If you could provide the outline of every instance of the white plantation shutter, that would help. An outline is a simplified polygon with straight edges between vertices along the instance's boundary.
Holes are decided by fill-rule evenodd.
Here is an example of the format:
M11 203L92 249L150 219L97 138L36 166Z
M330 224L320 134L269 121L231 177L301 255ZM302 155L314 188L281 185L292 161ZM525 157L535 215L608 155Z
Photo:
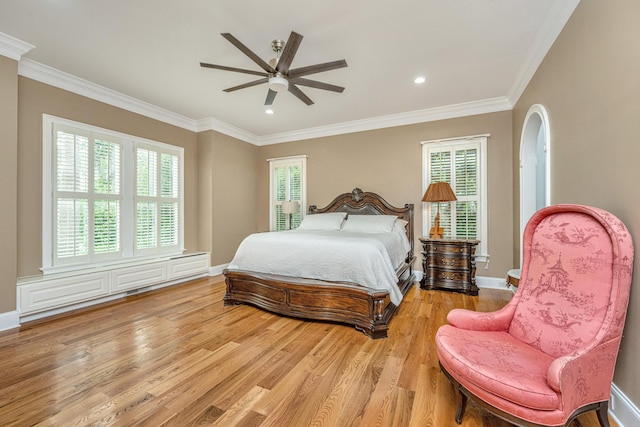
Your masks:
M112 141L107 137L98 136L93 140L94 146L94 178L93 185L95 199L93 205L94 240L93 245L96 254L119 253L121 249L120 240L121 205L122 201L121 180L121 143Z
M54 171L55 183L53 194L54 227L53 262L60 265L96 261L120 256L121 249L119 240L121 189L120 185L121 169L120 161L122 146L120 139L62 125L54 125L53 130Z
M306 156L297 156L293 157L276 159L270 159L270 168L271 184L270 188L271 210L270 215L271 221L271 230L276 231L285 230L298 227L303 217L303 213L306 203ZM298 211L291 215L282 213L282 201L298 201L300 207Z
M56 245L54 249L54 254L57 259L61 260L73 257L88 257L89 253L89 244L88 201L85 199L76 199L58 198L56 208Z
M451 150L445 148L443 149L434 149L429 154L429 161L430 165L429 172L429 183L434 182L446 182L451 183L452 167L451 168L452 158ZM451 205L447 203L440 203L438 207L437 203L430 211L431 224L432 224L439 209L440 213L440 225L444 230L443 238L452 238Z
M463 239L480 240L478 254L480 258L487 256L486 215L486 150L487 136L465 138L440 141L431 141L423 143L424 190L433 182L443 181L449 183L457 198L455 202L440 203L440 226L444 228L444 239ZM438 203L423 203L423 234L427 235L438 210Z
M136 240L135 249L138 254L153 252L164 252L178 247L179 243L180 214L179 203L179 163L180 159L177 154L144 145L136 146Z
M455 237L463 239L479 239L478 230L478 210L479 194L478 189L479 155L477 147L463 147L454 150L454 165L455 171L453 188L458 200L454 203L455 221Z
M178 190L179 182L179 159L177 155L165 153L161 153L161 162L160 179L161 183L160 222L160 246L164 248L177 246L179 242L178 238L179 222L179 202L178 198L179 194Z
M142 139L43 114L43 272L48 272L110 260L153 255L182 253L183 207L182 184L183 152L181 148Z

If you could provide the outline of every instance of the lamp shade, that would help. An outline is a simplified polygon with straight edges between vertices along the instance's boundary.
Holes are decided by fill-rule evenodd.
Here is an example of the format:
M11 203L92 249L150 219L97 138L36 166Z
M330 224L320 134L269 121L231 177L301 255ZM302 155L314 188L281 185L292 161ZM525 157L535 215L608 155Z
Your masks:
M455 194L447 182L432 182L428 187L421 201L428 202L444 202L453 201L457 200Z
M283 201L282 204L282 212L286 214L293 214L297 212L298 212L299 206L299 202L297 201Z

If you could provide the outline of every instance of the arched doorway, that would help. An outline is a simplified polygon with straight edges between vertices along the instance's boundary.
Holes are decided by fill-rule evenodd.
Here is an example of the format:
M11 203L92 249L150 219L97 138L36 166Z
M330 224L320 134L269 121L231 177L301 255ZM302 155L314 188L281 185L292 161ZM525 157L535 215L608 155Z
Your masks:
M520 253L522 259L522 239L525 226L533 214L538 210L550 204L550 130L548 116L545 108L539 104L531 106L525 118L520 143L520 216Z

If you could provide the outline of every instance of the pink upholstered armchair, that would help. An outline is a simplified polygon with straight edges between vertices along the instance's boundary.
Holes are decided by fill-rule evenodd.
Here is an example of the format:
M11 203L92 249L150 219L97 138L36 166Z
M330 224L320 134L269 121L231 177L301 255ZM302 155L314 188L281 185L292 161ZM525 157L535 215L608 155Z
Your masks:
M624 224L612 214L597 208L578 205L556 205L538 211L526 226L523 242L523 262L519 287L511 301L502 310L486 314L456 308L448 314L449 325L441 326L436 335L436 345L442 370L452 381L458 392L457 423L461 423L468 396L498 416L519 425L567 426L577 415L595 409L602 427L609 426L607 414L611 383L625 319L630 289L634 253L632 239Z

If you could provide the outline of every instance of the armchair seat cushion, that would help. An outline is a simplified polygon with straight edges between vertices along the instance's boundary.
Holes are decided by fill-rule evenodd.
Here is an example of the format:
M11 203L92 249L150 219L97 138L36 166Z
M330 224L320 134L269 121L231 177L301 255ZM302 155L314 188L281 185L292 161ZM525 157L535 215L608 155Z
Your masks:
M549 367L555 358L515 338L507 332L495 331L470 331L446 325L439 328L436 337L436 344L440 358L440 362L447 371L462 384L470 383L487 392L489 396L493 395L522 406L537 410L557 410L560 406L560 399L556 392L548 386L546 379ZM487 401L490 404L498 402Z

